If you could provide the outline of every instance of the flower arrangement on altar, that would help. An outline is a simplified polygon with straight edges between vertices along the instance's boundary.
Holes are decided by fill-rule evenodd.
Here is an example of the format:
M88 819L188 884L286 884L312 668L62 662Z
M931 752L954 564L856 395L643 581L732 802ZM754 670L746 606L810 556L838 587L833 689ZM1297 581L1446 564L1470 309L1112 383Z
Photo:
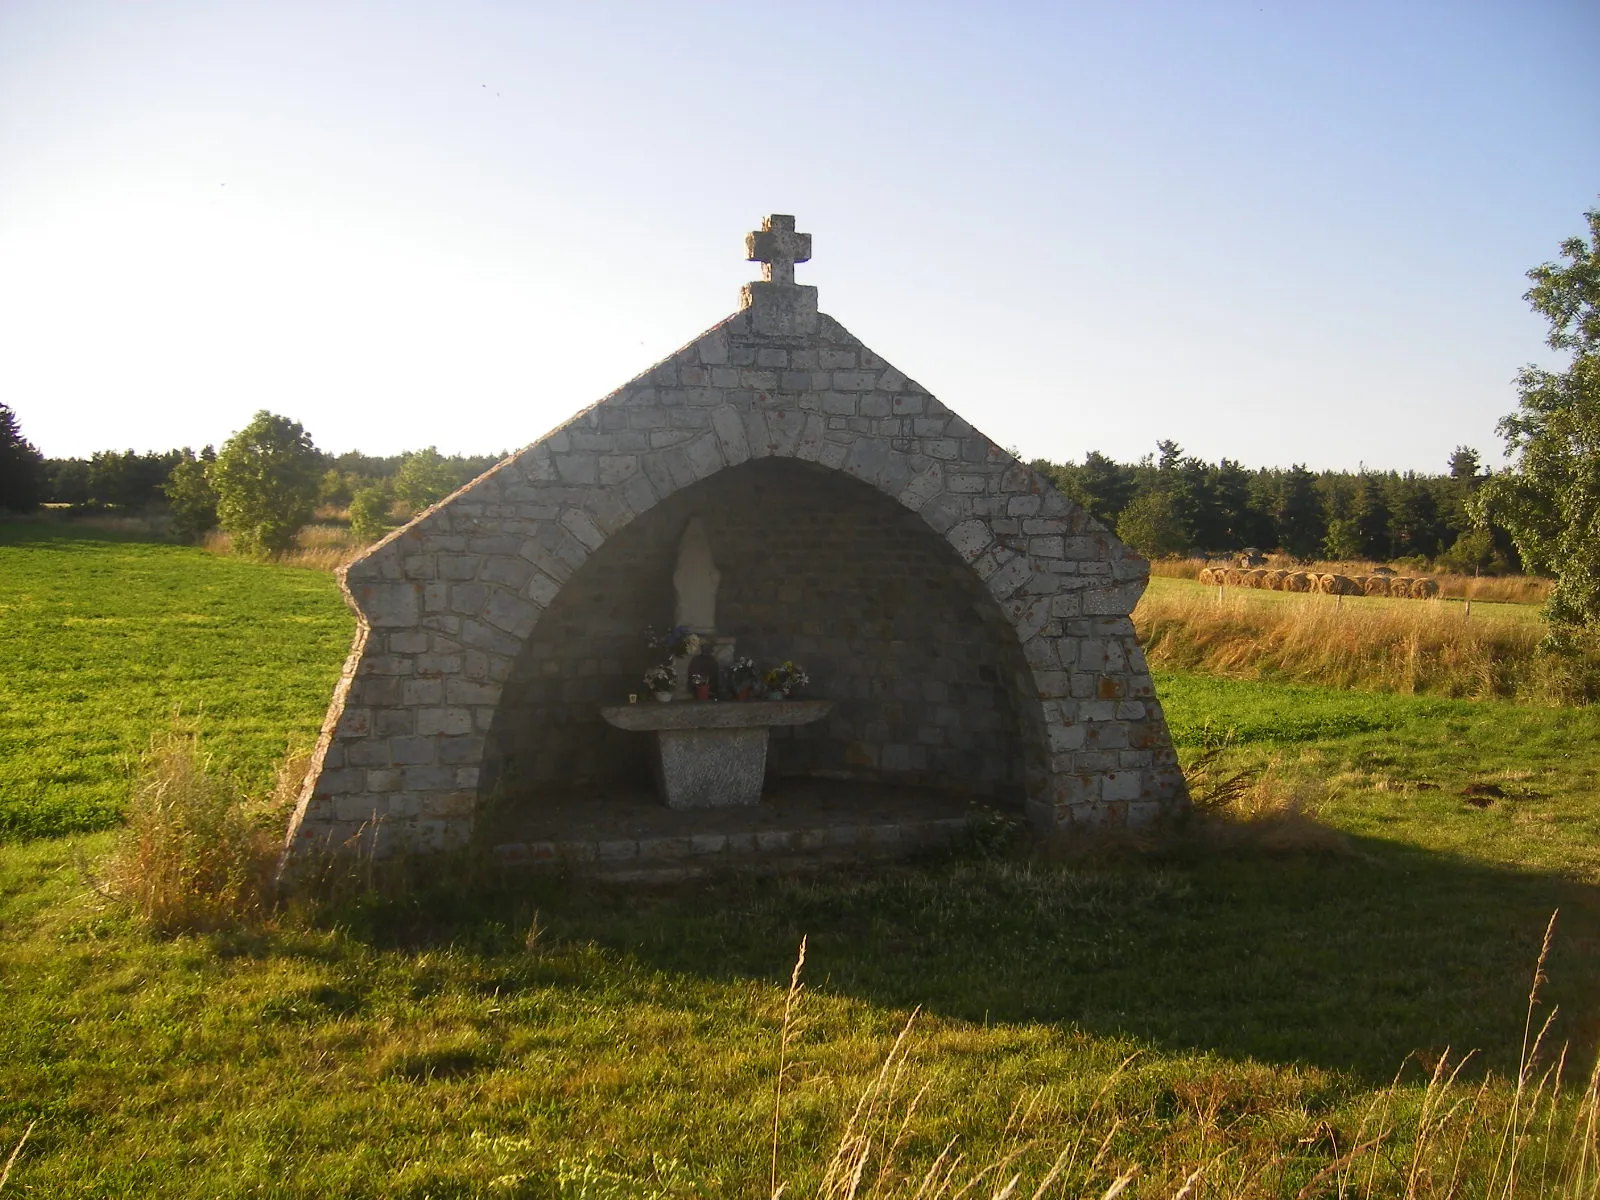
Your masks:
M767 670L761 677L769 699L790 698L795 692L809 684L809 677L803 668L791 660L785 661Z
M736 659L729 668L728 682L735 699L747 701L755 698L756 689L762 680L753 658L743 656Z
M786 659L764 672L750 656L737 657L724 669L718 667L710 651L711 642L683 625L674 625L663 632L648 626L645 639L650 649L664 656L664 660L646 670L643 676L644 687L663 703L673 699L680 674L687 670L688 696L696 700L707 701L729 698L742 701L788 699L811 682L802 665Z
M662 633L657 633L653 628L647 629L648 646L652 649L663 651L669 659L689 658L699 653L702 648L702 638L683 625L676 625Z
M650 667L644 673L642 679L646 688L654 694L658 700L670 700L677 673L674 665L670 660Z

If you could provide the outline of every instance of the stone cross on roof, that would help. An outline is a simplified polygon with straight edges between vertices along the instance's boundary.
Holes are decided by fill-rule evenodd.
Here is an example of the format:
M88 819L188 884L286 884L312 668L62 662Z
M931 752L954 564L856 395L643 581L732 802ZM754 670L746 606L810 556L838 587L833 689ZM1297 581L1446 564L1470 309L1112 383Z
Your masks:
M763 219L761 231L748 233L746 237L747 260L763 262L762 277L764 281L785 285L794 285L794 265L810 260L812 239L810 234L795 232L795 217L791 215L773 214Z
M749 310L753 330L761 335L784 337L805 337L817 331L817 287L794 283L795 263L808 261L811 256L811 234L795 232L795 218L791 215L774 214L763 219L761 230L746 235L747 259L763 263L762 280L744 284L742 295L743 307Z

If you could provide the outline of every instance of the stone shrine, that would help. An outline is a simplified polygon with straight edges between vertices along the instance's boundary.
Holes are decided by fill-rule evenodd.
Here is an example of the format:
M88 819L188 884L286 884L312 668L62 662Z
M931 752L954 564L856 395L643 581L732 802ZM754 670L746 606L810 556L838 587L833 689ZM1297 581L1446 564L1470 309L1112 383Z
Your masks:
M794 283L795 264L809 261L812 241L786 216L770 216L745 245L763 278L744 286L739 312L387 537L340 572L358 626L291 823L286 852L429 850L465 844L481 811L582 829L582 843L540 828L517 845L579 847L576 858L644 855L645 832L612 833L624 796L648 795L654 730L712 720L772 729L764 770L769 793L803 794L828 808L831 832L767 829L784 802L684 811L630 809L657 843L701 853L907 840L914 824L959 826L966 797L1017 808L1042 835L1146 824L1187 805L1186 791L1129 615L1147 581L1148 565L1051 486L817 308L817 288ZM644 630L662 625L670 607L675 620L765 664L793 658L810 672L811 688L767 725L743 704L628 703L650 661Z

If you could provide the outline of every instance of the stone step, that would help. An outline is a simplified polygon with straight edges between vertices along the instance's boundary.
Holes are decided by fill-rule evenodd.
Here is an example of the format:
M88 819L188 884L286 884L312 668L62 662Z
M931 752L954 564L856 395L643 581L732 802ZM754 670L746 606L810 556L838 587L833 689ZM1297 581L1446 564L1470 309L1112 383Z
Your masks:
M619 880L668 881L726 867L747 868L771 862L895 856L949 844L970 829L970 817L838 822L824 826L718 832L711 830L683 835L594 840L505 842L494 847L495 858L504 865L567 870Z

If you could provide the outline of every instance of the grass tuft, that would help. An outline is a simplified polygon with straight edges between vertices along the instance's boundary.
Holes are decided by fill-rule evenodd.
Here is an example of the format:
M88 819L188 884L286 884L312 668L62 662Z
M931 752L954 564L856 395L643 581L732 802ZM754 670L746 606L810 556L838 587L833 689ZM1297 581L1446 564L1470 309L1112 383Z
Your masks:
M105 865L101 885L106 893L128 906L143 921L160 933L206 932L261 924L271 911L272 877L295 784L305 769L304 758L285 762L272 793L260 800L249 797L232 777L212 771L200 752L193 732L178 730L156 736L145 755L126 810L125 827Z
M1196 753L1185 772L1197 819L1181 832L1183 837L1199 837L1209 849L1233 852L1243 849L1269 854L1318 853L1348 853L1350 845L1345 835L1318 819L1318 811L1327 792L1326 781L1300 772L1285 771L1278 759L1240 766L1226 743Z

